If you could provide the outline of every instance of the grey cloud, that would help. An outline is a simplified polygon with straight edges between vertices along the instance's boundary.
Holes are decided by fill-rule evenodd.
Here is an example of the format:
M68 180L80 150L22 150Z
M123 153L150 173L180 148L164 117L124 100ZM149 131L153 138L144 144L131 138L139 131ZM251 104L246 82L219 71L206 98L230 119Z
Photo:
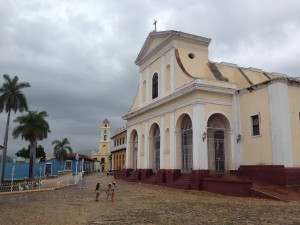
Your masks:
M226 61L249 67L257 67L271 72L275 71L299 76L300 3L295 0L287 1L239 1L235 0L223 1L198 1L192 0L180 1L126 0L121 2L116 0L106 1L102 0L76 1L10 1L2 0L0 4L0 75L6 73L19 76L21 81L29 81L33 86L25 92L31 109L46 110L49 115L48 121L52 132L47 139L41 142L46 148L48 153L52 154L52 140L68 137L75 151L99 148L100 127L104 118L109 118L113 131L126 123L122 118L131 107L137 91L139 71L134 62L149 32L154 29L152 24L155 17L158 21L158 30L177 30L211 38L210 59L214 61ZM9 145L9 155L28 144L21 140L13 140L10 136ZM0 117L0 143L3 137L6 118L6 114L2 113ZM12 121L10 131L16 124Z

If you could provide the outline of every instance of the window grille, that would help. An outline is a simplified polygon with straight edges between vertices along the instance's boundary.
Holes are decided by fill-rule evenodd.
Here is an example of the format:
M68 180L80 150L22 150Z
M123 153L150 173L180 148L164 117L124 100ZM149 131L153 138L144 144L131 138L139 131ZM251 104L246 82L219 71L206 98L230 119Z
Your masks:
M71 160L67 160L65 163L65 170L72 170L72 161Z
M260 135L260 126L259 119L259 115L253 115L255 116L251 116L252 124L252 136L255 136Z
M158 126L156 126L154 130L153 145L153 154L154 152L153 161L153 171L156 172L160 169L160 131Z
M193 147L193 137L192 122L189 116L186 116L183 121L182 126L181 136L182 138L182 172L184 173L188 173L192 171L193 167L193 151L192 153Z

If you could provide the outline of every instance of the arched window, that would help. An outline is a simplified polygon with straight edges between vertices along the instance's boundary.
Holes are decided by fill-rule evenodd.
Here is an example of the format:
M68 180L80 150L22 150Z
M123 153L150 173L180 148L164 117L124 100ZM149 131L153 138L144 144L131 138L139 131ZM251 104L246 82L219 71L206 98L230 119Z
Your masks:
M170 65L167 65L166 70L165 77L166 75L165 82L165 90L169 90L170 88Z
M153 168L156 173L160 168L160 131L158 126L157 124L154 130L153 137L153 149L154 147L153 151L154 155L153 157L154 157L153 163L154 162Z
M144 103L146 100L146 82L144 79L143 84L143 88L142 92L143 94L142 95L142 99Z
M153 76L152 81L152 99L154 99L158 97L158 75L156 72Z
M192 122L190 117L189 116L185 116L182 123L182 129L181 127L182 133L182 171L183 173L187 173L191 172L193 165L193 154L192 150L193 142L193 137Z

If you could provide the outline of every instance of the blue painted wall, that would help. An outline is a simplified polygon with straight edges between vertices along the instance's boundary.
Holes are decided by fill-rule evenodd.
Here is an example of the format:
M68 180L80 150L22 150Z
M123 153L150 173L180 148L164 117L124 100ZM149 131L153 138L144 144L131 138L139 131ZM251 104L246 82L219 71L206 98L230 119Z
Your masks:
M29 176L29 163L16 163L6 162L5 166L5 170L4 179L7 180L11 180L12 176L12 167L15 166L14 179L21 179L28 178ZM58 171L63 169L65 165L64 162L59 161L55 159L52 159L45 162L37 163L35 163L34 168L34 176L39 178L40 174L40 167L41 169L41 175L42 177L46 176L45 171L46 163L51 163L52 165L52 174L48 174L51 175L58 175ZM72 160L72 171L75 175L76 171L76 160ZM89 169L89 163L91 162L85 162L85 171L93 172L92 169L93 168ZM81 158L78 162L78 166L77 168L78 172L81 171L81 167L82 163ZM0 170L1 168L1 161L0 163Z

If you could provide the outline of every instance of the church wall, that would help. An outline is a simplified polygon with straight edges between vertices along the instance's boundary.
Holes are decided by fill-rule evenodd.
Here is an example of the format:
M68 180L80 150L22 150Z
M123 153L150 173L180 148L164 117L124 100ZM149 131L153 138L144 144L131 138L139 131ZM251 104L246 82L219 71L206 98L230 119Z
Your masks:
M175 90L183 86L192 82L193 80L194 82L194 78L192 78L186 75L181 69L177 63L176 61L175 65L175 69L174 82L174 88Z
M289 105L290 117L291 125L291 129L293 156L293 165L299 167L300 165L300 103L299 99L300 93L300 87L290 86L288 86Z
M142 84L141 88L141 92L140 92L142 100L142 105L145 105L146 103L146 95L147 97L146 88L147 84L148 86L147 79L147 72L145 68L141 73L141 86ZM146 86L143 85L146 84Z
M239 70L235 67L225 66L218 64L216 64L217 67L223 76L229 79L229 82L236 83L237 85L237 89L242 89L250 86L250 85L247 81L242 75Z
M132 106L131 108L131 112L133 110L135 110L139 108L139 98L140 94L141 94L139 90L140 90L139 85L137 88L137 92Z
M156 37L156 38L152 40L151 46L149 48L146 52L145 55L147 55L149 53L159 45L165 38Z
M243 69L243 71L251 81L255 84L256 84L269 80L262 72L258 72L248 69Z
M207 65L208 63L208 50L202 50L187 48L177 48L179 52L180 59L184 67L188 73L192 76L196 78L205 77L211 79L215 79L213 75ZM190 53L194 54L194 58L192 60L189 56ZM176 70L177 70L181 71L177 63Z
M271 130L270 121L269 103L268 92L268 88L263 88L244 94L240 95L240 102L241 130L242 140L241 140L243 152L243 158L241 164L244 165L272 165L273 163ZM251 135L251 116L259 114L260 122L260 135L256 136Z
M165 90L165 96L170 94L171 92L171 52L169 51L168 53L167 51L164 57L164 62L165 78L165 87L163 88L165 88L164 92Z
M164 158L164 165L165 169L170 169L170 134L171 136L170 129L170 113L166 113L164 117L164 129L165 135Z

